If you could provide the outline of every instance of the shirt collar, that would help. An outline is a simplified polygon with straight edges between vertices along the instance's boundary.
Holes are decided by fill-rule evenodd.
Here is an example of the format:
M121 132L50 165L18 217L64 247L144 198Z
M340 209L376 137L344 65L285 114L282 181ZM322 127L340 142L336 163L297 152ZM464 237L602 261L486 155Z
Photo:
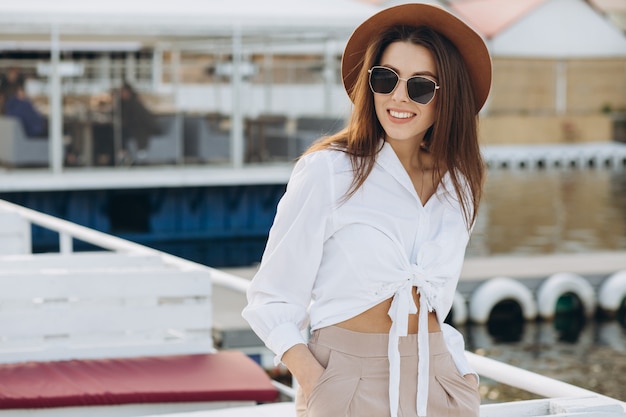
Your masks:
M411 193L421 206L421 201L406 170L400 161L397 155L390 144L386 141L383 140L383 145L377 156L377 164L390 174L395 180ZM447 171L430 200L434 198L439 198L441 193L445 190L451 191L453 185L449 174Z
M400 161L397 155L390 144L386 141L383 140L383 146L378 154L376 162L380 166L386 171L400 184L405 188L419 201L419 197L416 192L411 180L406 170Z

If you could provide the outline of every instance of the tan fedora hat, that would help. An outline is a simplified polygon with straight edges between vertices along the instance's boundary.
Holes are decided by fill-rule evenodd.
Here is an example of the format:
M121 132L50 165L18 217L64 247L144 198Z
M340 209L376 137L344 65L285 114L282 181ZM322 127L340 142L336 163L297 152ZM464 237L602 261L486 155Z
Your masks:
M375 36L390 27L398 25L413 26L427 26L444 36L454 44L459 51L468 70L472 83L477 111L484 105L490 90L492 73L491 59L486 45L481 36L461 20L442 8L434 5L418 3L410 3L388 8L373 15L356 28L347 42L342 59L342 75L345 88L349 95L359 73L359 69L368 45Z

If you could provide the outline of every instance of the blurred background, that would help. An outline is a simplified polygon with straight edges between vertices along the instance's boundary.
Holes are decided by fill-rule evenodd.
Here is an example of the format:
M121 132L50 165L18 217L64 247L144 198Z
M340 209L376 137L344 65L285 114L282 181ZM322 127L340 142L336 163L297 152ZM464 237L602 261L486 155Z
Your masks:
M351 110L340 77L341 50L354 27L373 12L402 2L364 0L310 1L158 2L125 2L115 0L98 5L69 0L53 3L31 0L0 6L0 126L0 196L97 229L170 250L214 266L236 266L257 263L274 211L294 160L317 137L340 130ZM469 22L486 40L493 57L494 74L491 95L480 115L480 141L490 168L485 201L468 255L555 253L626 249L625 148L606 147L626 143L626 0L459 0L427 2L444 7ZM42 251L50 245L45 235L34 240ZM574 148L576 156L563 157Z
M314 139L341 129L351 109L340 79L341 52L352 30L369 15L400 1L342 0L120 1L97 2L25 0L0 6L0 198L215 267L252 267L258 264L275 211L296 158ZM626 252L626 0L457 0L431 1L461 17L483 35L492 54L494 71L491 94L480 116L480 140L489 169L484 200L467 254L468 258L505 256L526 257L555 254L590 254L609 251ZM617 321L585 323L577 318L549 326L528 323L515 327L516 333L503 339L495 330L477 326L465 330L470 348L531 369L548 370L563 378L577 369L573 381L600 390L604 379L584 376L611 373L617 380L603 392L625 399L626 343L624 317ZM59 238L52 232L34 227L32 243L36 253L57 250ZM485 399L502 400L502 387L485 385ZM77 250L93 249L75 241Z

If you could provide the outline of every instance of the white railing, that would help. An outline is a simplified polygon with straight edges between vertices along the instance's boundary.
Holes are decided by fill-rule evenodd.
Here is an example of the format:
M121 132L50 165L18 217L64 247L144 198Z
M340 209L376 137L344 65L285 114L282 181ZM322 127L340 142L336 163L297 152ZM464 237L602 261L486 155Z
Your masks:
M163 262L184 270L193 269L201 269L210 270L213 283L244 293L250 281L207 266L172 255L126 240L39 212L6 201L0 200L0 211L12 212L17 214L31 223L59 233L59 246L61 254L69 254L73 252L73 239L77 239L107 250L123 253L131 253L149 255L155 255L161 258Z
M213 283L244 294L250 282L246 279L156 250L45 214L4 201L0 199L0 210L15 213L26 219L31 223L55 231L59 233L60 251L63 255L73 253L72 240L78 239L105 249L117 252L159 256L164 262L185 270L192 269L201 269L210 270ZM598 396L615 400L592 391L538 374L469 352L465 352L472 366L480 375L498 382L548 398L565 397L581 397ZM274 385L284 394L292 398L295 398L295 389L274 381ZM622 406L626 412L626 403L620 401Z
M535 373L501 362L475 354L470 352L466 352L469 362L479 375L547 398L568 397L581 397L598 396L616 401L614 399L583 388L551 378ZM620 401L623 408L626 412L626 403Z

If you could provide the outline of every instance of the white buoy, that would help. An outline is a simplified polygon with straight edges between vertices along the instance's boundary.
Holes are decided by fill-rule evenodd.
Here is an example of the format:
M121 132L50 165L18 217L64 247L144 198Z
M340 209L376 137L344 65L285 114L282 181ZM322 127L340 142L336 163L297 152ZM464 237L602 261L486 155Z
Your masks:
M488 280L481 284L471 295L469 307L469 315L472 322L483 324L487 323L491 312L498 303L508 300L512 300L516 302L520 305L524 319L527 320L532 320L536 318L537 312L536 304L533 296L530 290L524 285L518 281L507 277L497 277Z
M626 297L626 269L615 273L607 278L600 286L598 292L598 303L600 308L605 312L612 314L616 314Z
M585 317L590 317L594 315L596 302L595 299L595 292L592 286L586 279L579 275L571 273L564 272L554 274L542 282L537 292L537 303L540 317L549 320L554 318L558 301L563 295L571 293L577 296L583 305Z

